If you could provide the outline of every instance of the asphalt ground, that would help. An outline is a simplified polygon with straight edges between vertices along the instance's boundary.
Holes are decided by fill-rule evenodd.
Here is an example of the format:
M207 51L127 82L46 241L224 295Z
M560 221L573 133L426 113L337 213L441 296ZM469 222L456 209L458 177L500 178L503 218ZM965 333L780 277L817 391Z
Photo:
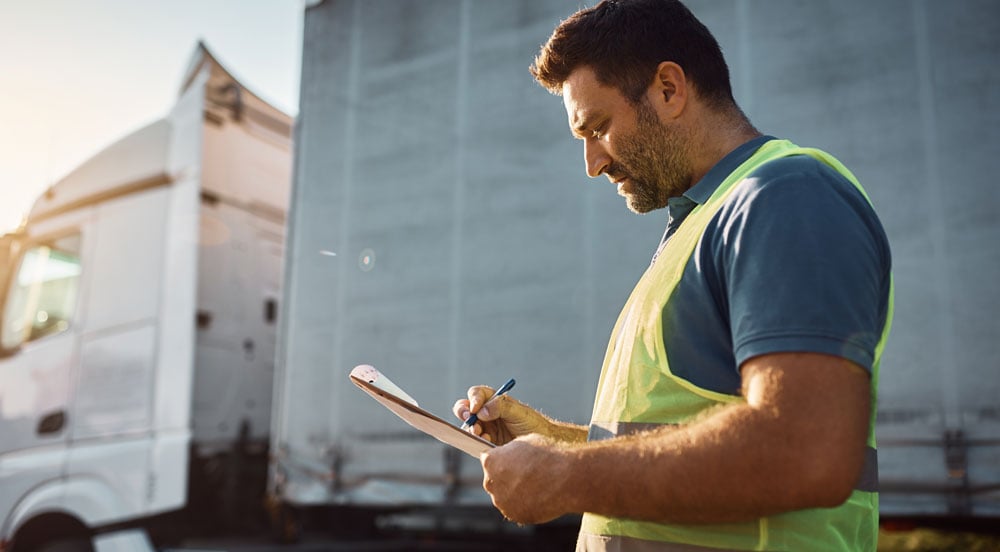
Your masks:
M443 537L429 534L383 536L367 539L341 539L321 534L304 535L299 543L281 545L266 537L248 538L193 539L171 548L161 548L159 552L376 552L391 551L444 552L474 550L478 552L505 551L557 551L573 549L572 543L551 539L536 539L530 536L495 536L483 535ZM1000 535L942 529L916 528L904 530L881 530L879 540L878 552L1000 552Z
M280 544L266 539L255 539L237 538L194 540L186 542L179 546L160 549L160 552L371 552L395 551L448 552L470 551L483 552L518 551L557 551L573 549L573 542L556 543L549 540L538 541L534 539L498 538L486 536L459 538L452 537L446 538L427 535L395 536L366 539L356 539L344 540L320 535L303 537L300 542L292 544Z

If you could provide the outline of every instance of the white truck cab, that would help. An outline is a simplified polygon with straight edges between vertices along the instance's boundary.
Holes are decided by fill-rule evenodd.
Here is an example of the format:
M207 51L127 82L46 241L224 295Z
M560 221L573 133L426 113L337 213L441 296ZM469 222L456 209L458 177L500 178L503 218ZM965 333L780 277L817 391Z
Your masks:
M168 115L109 146L48 189L34 205L21 228L0 241L2 267L0 307L0 550L134 550L146 540L140 534L115 532L138 520L185 505L192 436L199 430L208 446L218 447L237 436L241 420L264 415L255 425L266 437L271 386L267 369L234 371L230 357L245 363L249 353L267 357L267 340L242 331L247 324L242 318L227 325L225 305L241 303L251 292L220 280L245 267L234 262L273 249L260 273L279 275L290 166L290 118L249 93L199 44L177 103ZM256 304L266 311L268 298L278 296L276 275ZM254 318L255 327L267 325L267 313ZM216 363L197 373L196 360ZM195 381L206 391L196 399ZM212 335L220 328L231 330L227 335ZM268 234L258 247L258 234Z

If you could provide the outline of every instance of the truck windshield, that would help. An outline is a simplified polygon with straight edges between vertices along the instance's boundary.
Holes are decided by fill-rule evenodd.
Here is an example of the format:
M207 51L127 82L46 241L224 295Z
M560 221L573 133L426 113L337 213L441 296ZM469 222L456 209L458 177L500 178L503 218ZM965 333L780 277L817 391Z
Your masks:
M15 348L25 342L66 330L71 320L76 304L78 283L81 272L79 256L80 236L76 234L29 246L20 257L16 267L12 267L8 259L5 275L6 282L3 315L0 325L0 346L7 350Z

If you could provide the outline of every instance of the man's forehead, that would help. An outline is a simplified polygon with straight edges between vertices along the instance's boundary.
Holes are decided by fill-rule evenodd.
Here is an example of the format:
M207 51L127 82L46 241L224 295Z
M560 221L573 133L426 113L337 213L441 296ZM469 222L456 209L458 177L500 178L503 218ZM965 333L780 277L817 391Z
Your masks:
M601 83L592 69L584 66L574 70L564 82L562 86L562 96L567 115L570 128L577 134L586 133L595 121L620 108L625 99L617 88Z
M588 67L584 66L573 70L562 84L562 95L565 102L571 97L578 101L585 98L590 95L594 94L600 88L604 88L597 78L593 70Z
M607 94L609 88L599 82L591 68L583 66L574 70L564 82L562 86L562 97L569 121L571 127L577 127L593 111L600 108L601 93Z

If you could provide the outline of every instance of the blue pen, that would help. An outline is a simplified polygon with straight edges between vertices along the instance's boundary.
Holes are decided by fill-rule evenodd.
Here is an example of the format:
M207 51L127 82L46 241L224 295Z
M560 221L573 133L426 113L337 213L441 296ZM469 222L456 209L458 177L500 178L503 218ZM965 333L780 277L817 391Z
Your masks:
M509 391L515 385L515 381L512 377L504 384L500 388L493 396L488 399L484 405ZM478 421L476 414L471 414L469 418L462 424L461 428L466 429L470 427Z

